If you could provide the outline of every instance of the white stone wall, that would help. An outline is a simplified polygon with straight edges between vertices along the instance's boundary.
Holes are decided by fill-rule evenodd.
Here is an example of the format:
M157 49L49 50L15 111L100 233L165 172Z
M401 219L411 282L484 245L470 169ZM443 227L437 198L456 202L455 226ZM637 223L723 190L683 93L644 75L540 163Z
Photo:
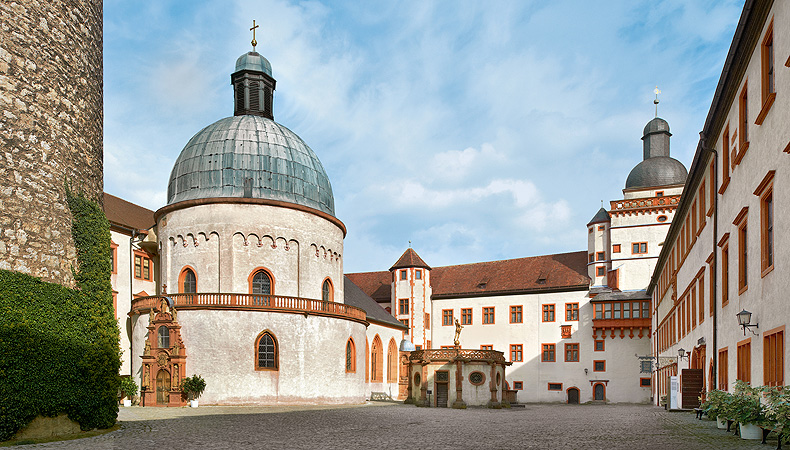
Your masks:
M132 374L132 363L133 357L131 351L132 341L131 320L128 316L131 306L132 295L144 291L151 295L156 295L156 274L158 269L156 261L152 261L152 281L137 279L133 278L133 250L140 250L136 244L132 246L130 240L130 235L111 229L111 242L117 245L115 262L117 273L111 274L111 283L116 296L117 305L116 314L120 331L121 365L119 374L126 375Z
M320 299L323 281L329 277L334 287L334 301L343 303L343 232L337 225L317 215L293 209L264 205L218 203L191 207L171 212L159 218L158 228L161 248L160 257L163 267L163 281L170 293L179 292L179 275L186 266L192 267L196 271L198 292L226 292L249 293L249 276L258 268L266 268L272 274L275 295Z
M588 254L593 254L593 262L588 262L588 275L592 281L592 286L603 286L607 285L607 274L611 267L610 222L588 225ZM599 276L597 272L597 267L604 267L604 274ZM598 252L604 252L604 257L602 261L598 259ZM603 230L598 228L603 227Z
M379 336L382 343L383 367L382 373L383 379L381 382L373 382L371 373L369 371L365 388L366 397L369 398L372 392L383 392L388 394L394 399L398 398L399 390L399 383L398 383L400 372L399 347L400 343L403 338L403 332L399 329L372 323L368 326L366 333L367 341L369 346L367 355L365 355L365 341L361 341L361 346L357 343L357 350L363 354L370 361L372 349L372 345L376 336ZM395 359L394 376L390 376L389 354L390 342L394 342L395 346L395 351L393 356ZM363 374L366 366L364 358L362 364L357 366L358 371ZM368 363L368 370L371 371L372 367ZM395 380L390 383L390 379Z
M611 244L620 244L621 253L612 253L612 270L618 270L619 280L619 288L624 291L646 289L650 280L660 251L670 224L674 217L674 211L662 211L628 215L612 215ZM647 242L647 254L633 253L633 243L642 243ZM666 216L667 220L663 223L656 220L661 216Z
M722 127L713 133L718 160L717 189L721 188L728 171L731 177L723 194L718 194L718 226L716 243L729 233L729 263L726 269L729 273L728 304L722 307L722 249L713 243L713 218L708 218L704 229L677 270L677 297L681 296L701 267L705 269L705 290L704 295L705 321L659 355L667 357L677 357L677 349L682 347L687 351L694 349L700 338L705 338L706 346L704 377L707 389L711 389L708 378L714 357L722 348L728 351L727 384L730 391L737 377L738 358L737 351L738 343L751 338L751 384L755 386L764 384L763 357L763 339L766 333L790 325L790 306L786 298L790 282L785 264L790 252L790 238L784 231L790 224L788 187L790 183L790 156L783 151L790 141L790 104L786 101L790 88L790 74L783 65L790 48L790 3L775 2L761 31L744 76L737 81L737 93L729 107ZM774 271L761 273L761 202L755 191L770 170L776 170L773 185L774 213ZM761 44L771 19L773 18L776 100L760 126L755 121L763 106L761 91ZM738 226L732 223L744 207L748 207L747 219L747 270L748 288L740 294L738 289L739 245ZM739 96L748 81L748 126L749 146L739 163L735 156L742 150L740 142ZM716 342L714 347L712 319L709 314L710 300L710 265L707 258L716 251L716 315L717 321ZM654 322L654 327L661 324L674 309L672 299L673 289L671 285L665 295L656 288L653 299L661 300ZM745 333L737 322L736 314L744 309L753 313L751 323L759 323L759 328ZM729 167L724 166L724 127L729 126ZM787 385L790 361L787 355L787 335L785 334L784 381ZM712 184L708 162L705 166L704 180L707 190ZM681 244L677 240L665 243L670 248L677 248ZM697 193L699 185L689 187ZM689 367L684 360L679 368Z
M523 362L515 362L506 369L506 378L512 389L514 381L522 381L524 389L518 392L517 397L519 402L567 402L567 388L576 387L580 389L580 402L592 401L592 390L590 380L601 378L601 374L593 373L593 360L607 360L606 379L610 380L606 392L608 400L615 402L649 402L650 391L639 387L638 361L633 354L646 355L650 353L649 337L637 338L606 338L605 352L594 352L592 329L593 310L586 291L450 299L435 299L432 303L432 328L434 339L433 348L452 345L455 329L451 326L441 326L442 309L453 309L454 317L460 318L461 308L473 308L473 324L465 326L461 333L461 347L468 349L479 349L481 345L493 345L493 349L504 352L507 360L511 359L510 344L523 344ZM579 362L565 362L564 343L579 343ZM565 304L579 302L579 321L565 321ZM555 362L541 362L542 344L556 344ZM510 305L523 305L523 324L510 324ZM482 310L484 306L495 306L495 325L482 324ZM555 322L542 322L542 304L555 304ZM571 338L561 338L561 325L571 325ZM563 383L563 392L548 391L548 383Z
M425 323L425 314L431 314L430 300L432 293L430 282L430 270L423 268L406 268L394 270L395 280L392 284L392 314L399 320L408 319L410 328L407 339L424 349L435 347L432 341L431 325ZM401 315L399 305L401 299L409 299L409 312ZM404 269L407 273L407 280L401 280L401 273ZM422 279L417 280L415 275L417 270L421 271Z
M366 396L364 378L365 356L364 350L365 332L364 324L342 319L298 314L250 311L180 310L178 316L187 356L185 374L200 374L206 381L207 386L200 403L209 405L286 404L290 403L309 404L363 403ZM255 370L256 339L263 330L269 330L277 340L279 359L279 371ZM134 328L134 355L143 355L149 315L143 314L132 317ZM346 373L346 342L352 337L356 345L356 372ZM141 360L138 356L133 362L133 373L139 385L141 374Z

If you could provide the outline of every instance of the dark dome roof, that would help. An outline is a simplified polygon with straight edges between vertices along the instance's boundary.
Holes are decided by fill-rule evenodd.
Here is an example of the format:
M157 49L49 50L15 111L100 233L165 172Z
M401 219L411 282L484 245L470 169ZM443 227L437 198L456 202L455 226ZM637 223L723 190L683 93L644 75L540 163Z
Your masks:
M263 72L272 77L272 70L270 62L263 56L256 52L249 52L242 55L237 59L234 72L238 72L244 70L249 70Z
M661 118L657 117L648 122L645 127L643 131L643 137L651 133L660 132L664 131L669 132L670 130L668 122Z
M628 177L626 183L626 189L685 184L688 173L683 164L674 158L661 156L646 159L633 168ZM654 119L651 123L655 121L660 119Z
M193 136L181 152L171 172L168 189L168 205L186 200L222 197L245 197L245 180L251 180L247 187L247 197L283 201L313 208L334 216L334 199L329 179L319 159L301 138L287 128L267 118L254 115L241 115L222 119L208 126Z
M607 212L605 208L601 207L594 217L591 220L587 225L590 226L588 225L599 223L609 222L611 221L609 213Z

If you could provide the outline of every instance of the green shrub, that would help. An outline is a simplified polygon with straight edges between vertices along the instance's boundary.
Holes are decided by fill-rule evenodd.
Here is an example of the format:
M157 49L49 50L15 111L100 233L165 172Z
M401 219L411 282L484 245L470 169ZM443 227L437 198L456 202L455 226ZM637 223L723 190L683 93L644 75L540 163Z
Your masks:
M110 278L110 238L109 225L99 205L67 190L68 205L72 213L72 233L77 249L77 270L73 269L77 289L71 289L20 273L0 270L0 381L0 440L7 440L38 415L53 417L64 412L84 429L106 428L115 424L118 411L117 398L120 362L118 325L114 316Z
M189 400L194 400L199 398L202 394L206 387L206 383L204 379L199 375L193 374L193 377L185 377L182 382L182 390L187 396Z
M120 382L120 389L122 397L127 397L131 399L132 396L136 396L138 392L138 387L136 383L132 377L126 376L125 377L121 377Z

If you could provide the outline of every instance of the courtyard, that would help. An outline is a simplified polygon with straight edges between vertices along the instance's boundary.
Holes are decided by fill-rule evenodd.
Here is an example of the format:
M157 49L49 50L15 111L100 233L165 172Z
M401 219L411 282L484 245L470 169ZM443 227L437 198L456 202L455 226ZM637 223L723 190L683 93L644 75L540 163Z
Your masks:
M80 449L166 448L189 449L232 449L277 448L309 449L324 448L360 449L365 448L399 448L456 449L460 448L597 449L775 449L777 441L773 435L764 446L757 441L747 441L717 428L713 420L696 420L693 413L671 412L649 405L589 405L529 404L522 408L495 410L470 408L466 410L424 408L392 403L370 403L362 406L341 407L299 406L255 407L143 408L119 408L119 430L88 438L29 445L24 448Z

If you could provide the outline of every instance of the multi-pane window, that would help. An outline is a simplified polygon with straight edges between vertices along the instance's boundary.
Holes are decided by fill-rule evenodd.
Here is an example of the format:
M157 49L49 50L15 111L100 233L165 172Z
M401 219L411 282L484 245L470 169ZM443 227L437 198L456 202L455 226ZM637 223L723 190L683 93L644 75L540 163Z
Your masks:
M483 350L493 350L493 345L480 345L480 349Z
M601 261L605 259L605 252L597 252L596 255L596 259L597 261Z
M493 307L483 307L483 324L494 324L495 322L495 308Z
M773 269L774 259L774 213L773 190L773 179L775 175L775 171L771 170L767 174L754 192L760 199L760 236L761 258L761 276L765 276Z
M512 362L523 362L523 344L510 344L510 357Z
M272 295L271 282L271 278L268 273L264 270L258 270L254 275L252 281L252 294L267 295Z
M633 243L632 246L632 253L635 254L643 254L647 253L647 244L646 242L642 242L640 243Z
M603 340L595 340L594 343L594 351L604 351L605 349L605 341Z
M523 323L523 306L518 305L516 306L510 306L510 323Z
M513 390L523 390L523 381L514 381L513 384Z
M565 343L565 362L579 362L579 343Z
M722 289L721 298L722 296L722 307L727 306L729 299L729 254L728 245L725 244L722 248L721 253Z
M555 322L555 304L543 304L542 307L542 322Z
M548 390L555 391L562 391L562 383L548 383Z
M355 372L356 357L355 350L355 346L353 340L349 339L346 346L346 372Z
M605 361L603 360L595 360L597 361L593 361L593 371L598 372L602 372L606 370L605 367Z
M157 347L160 348L170 348L170 336L169 329L165 326L160 326L158 330L158 334Z
M555 344L542 344L542 354L541 358L542 362L555 362L555 354L556 348Z
M453 310L451 309L446 309L442 310L442 325L445 326L452 326L453 324Z
M401 270L400 273L400 279L403 280L407 280L408 276L407 274L408 274L407 270Z
M472 308L463 308L461 309L462 321L462 325L470 325L473 323Z
M398 313L401 314L409 314L409 299L399 299L399 306Z
M650 301L636 301L632 302L616 302L594 303L594 319L627 319L631 318L636 319L646 319L650 317L649 309L650 305Z
M739 293L744 292L748 286L748 245L747 241L748 233L747 220L748 208L743 208L733 223L738 227L738 283Z
M749 134L748 125L749 127L748 118L749 114L748 109L748 83L745 83L740 96L739 105L739 117L740 127L738 132L740 133L740 147L738 150L738 156L736 160L736 165L742 157L748 146L749 140Z
M277 369L277 347L273 336L268 332L264 332L260 337L257 344L257 362L256 369Z
M422 278L422 270L415 270L415 279L417 280L421 280Z
M325 301L333 301L333 288L331 283L329 279L325 279L322 285L322 300Z
M566 316L565 321L579 321L579 303L566 303Z
M596 268L596 276L604 276L605 274L605 267L601 266Z
M151 259L144 255L135 253L134 258L134 277L139 279L150 280L152 279L152 263Z
M188 268L184 270L183 276L182 289L182 293L196 293L196 274L190 269Z
M407 336L409 334L410 326L410 324L409 319L399 319L402 324L406 327L406 331L405 329L404 332Z

